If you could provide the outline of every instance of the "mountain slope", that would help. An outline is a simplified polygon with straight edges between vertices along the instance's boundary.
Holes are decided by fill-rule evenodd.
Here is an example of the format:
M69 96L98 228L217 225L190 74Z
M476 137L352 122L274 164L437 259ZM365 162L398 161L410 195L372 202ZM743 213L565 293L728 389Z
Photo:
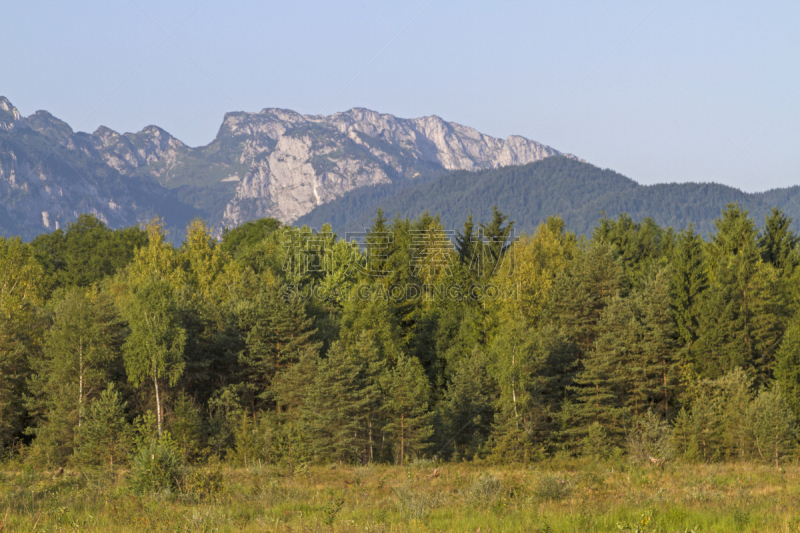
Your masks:
M317 228L329 221L340 236L349 231L361 231L370 225L378 206L389 216L415 217L426 211L440 215L447 229L459 229L470 212L477 221L490 219L492 206L496 205L514 220L519 231L532 231L540 222L553 215L562 216L569 230L588 235L604 211L611 218L624 211L637 220L650 216L659 224L680 229L692 223L704 234L714 232L713 221L727 203L736 202L748 208L759 224L773 206L778 206L794 219L794 230L800 232L800 186L751 195L724 185L708 183L663 184L644 186L611 170L604 170L583 162L563 157L552 157L528 165L473 172L450 172L426 183L376 187L359 189L314 210L297 220L296 224Z
M34 234L67 223L83 211L93 212L113 226L134 223L155 213L170 216L176 223L191 215L202 216L218 229L269 215L289 224L312 209L359 187L413 180L448 170L476 170L531 162L562 153L516 135L503 140L484 135L473 129L434 117L404 119L359 108L329 116L310 116L283 109L265 109L258 113L227 113L215 139L206 146L191 148L155 125L138 132L121 134L102 126L91 134L77 132L45 110L24 118L5 98L0 97L0 199L7 200L0 216L1 231ZM22 174L26 185L16 183Z
M76 133L65 123L43 111L23 119L17 110L4 98L0 97L0 236L19 235L27 240L45 231L56 229L75 219L80 213L92 213L112 227L126 226L143 222L158 214L163 215L168 227L181 228L193 217L200 214L198 210L181 202L176 195L151 178L142 177L129 179L103 160L91 135Z

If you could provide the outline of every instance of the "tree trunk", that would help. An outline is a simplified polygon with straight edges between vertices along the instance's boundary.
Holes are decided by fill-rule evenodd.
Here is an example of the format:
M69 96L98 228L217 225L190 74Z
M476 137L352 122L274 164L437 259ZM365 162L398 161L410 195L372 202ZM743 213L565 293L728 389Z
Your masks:
M370 417L368 424L369 430L368 434L369 458L369 462L373 464L373 435L372 420Z
M483 303L483 346L485 347L487 343L486 322L486 305L485 298L484 296Z
M667 375L667 371L666 362L662 355L663 375L664 396L665 410L665 420L669 421L668 414L668 398Z
M514 408L515 420L515 425L517 430L519 429L518 418L517 404L516 397L515 388L513 380L512 381L512 396Z
M515 419L515 428L519 431L518 417L517 402L515 388L515 381L513 377L511 381L512 391L512 397L514 409ZM512 349L512 372L514 371L515 365L515 353Z
M78 410L78 427L81 426L83 410L83 398L84 394L83 389L83 373L84 375L83 366L83 355L82 338L79 342L79 387Z
M157 417L158 433L159 439L162 435L162 410L161 406L159 386L157 376L154 370L154 381L156 397L157 409Z
M775 466L778 467L779 465L779 429L778 424L776 424L775 429L774 455L775 462Z
M401 465L404 465L404 455L405 457L404 450L404 428L405 430L404 421L404 415L401 415Z

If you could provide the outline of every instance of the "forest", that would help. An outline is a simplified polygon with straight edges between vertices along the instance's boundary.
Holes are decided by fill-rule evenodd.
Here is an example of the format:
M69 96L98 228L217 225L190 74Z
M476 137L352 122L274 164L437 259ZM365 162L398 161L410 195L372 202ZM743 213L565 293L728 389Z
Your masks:
M427 213L414 220L386 217L378 211L368 232L336 236L327 225L317 230L284 226L273 218L249 222L216 238L201 220L192 221L181 247L171 245L160 222L114 230L86 214L67 227L26 242L0 237L0 444L4 458L33 468L124 469L142 491L176 486L178 465L326 465L410 464L420 460L491 465L526 464L570 457L625 458L647 464L746 461L779 466L796 460L800 397L800 251L788 217L775 208L761 226L736 204L729 204L715 221L716 232L706 240L691 227L678 231L624 215L598 220L590 238L576 237L554 216L528 235L514 233L514 222L497 210L483 223L469 219L455 232Z
M665 227L683 228L692 224L697 232L705 236L715 233L714 221L725 206L735 202L761 224L774 206L780 208L786 216L794 219L792 229L800 232L800 205L796 197L800 190L798 186L751 193L717 183L667 183L643 185L617 172L564 156L553 156L532 163L473 171L422 171L415 178L397 179L390 183L357 188L318 206L298 219L296 224L319 228L328 222L339 235L369 227L378 207L391 216L415 218L427 211L438 214L442 223L450 229L461 228L466 212L481 220L491 219L494 205L516 221L515 227L519 232L533 233L539 224L556 213L564 222L565 229L589 237L602 213L625 213L638 222L648 218Z

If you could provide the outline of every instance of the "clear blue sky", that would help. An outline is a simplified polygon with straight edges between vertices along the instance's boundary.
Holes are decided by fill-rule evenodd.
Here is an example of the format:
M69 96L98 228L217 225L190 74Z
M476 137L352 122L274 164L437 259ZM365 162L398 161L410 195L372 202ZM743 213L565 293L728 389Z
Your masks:
M495 136L522 135L579 156L599 166L610 167L642 183L677 181L715 181L754 191L800 183L800 2L574 1L535 2L408 0L402 2L328 1L255 2L210 0L27 1L4 0L0 14L0 91L26 115L44 108L80 131L93 131L101 124L125 133L155 123L192 146L211 142L226 111L281 107L319 115L361 106L407 118L435 114Z

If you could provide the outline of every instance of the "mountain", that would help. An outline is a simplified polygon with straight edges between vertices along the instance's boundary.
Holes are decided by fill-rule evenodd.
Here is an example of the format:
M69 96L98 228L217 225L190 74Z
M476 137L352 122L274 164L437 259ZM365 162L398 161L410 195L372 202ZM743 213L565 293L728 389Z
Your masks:
M145 221L160 213L170 228L182 228L193 217L202 215L201 211L180 201L177 195L152 178L142 176L131 178L104 160L104 150L100 137L81 133L76 133L66 124L45 111L40 111L26 118L21 117L18 111L7 99L0 97L0 236L18 235L29 239L43 232L56 229L75 219L80 213L92 213L112 227L130 225ZM144 147L142 158L153 157Z
M254 219L271 216L283 222L319 227L329 221L340 234L369 226L378 206L391 215L416 216L425 211L440 215L449 228L458 229L469 211L478 220L487 220L494 204L517 221L517 229L530 231L549 215L562 215L569 229L586 235L604 211L609 217L625 211L637 220L651 215L658 223L681 228L693 222L702 233L709 233L722 206L733 201L746 206L759 222L772 206L782 207L800 229L800 186L750 195L725 185L692 183L643 186L613 171L601 169L542 144L515 135L501 140L434 116L408 120L359 108L327 116L301 114L285 109L265 109L257 113L237 112L226 114L214 140L206 146L190 147L157 126L148 126L139 132L121 134L101 125L93 134L73 131L69 125L43 110L24 118L6 98L0 96L0 235L20 235L27 239L63 226L87 211L113 227L138 224L158 215L163 216L175 242L180 242L187 223L196 216L206 219L218 231Z
M139 223L159 213L178 234L192 216L202 216L219 230L268 215L290 224L313 209L358 188L380 184L410 183L453 170L481 170L528 163L564 153L519 136L497 139L435 116L415 119L404 119L359 108L329 116L305 115L282 109L265 109L257 113L227 113L215 139L205 147L190 147L155 125L136 133L121 134L102 126L93 133L74 132L70 126L43 110L24 118L4 96L0 99L0 234L19 234L28 237L65 225L82 212L90 212L113 227Z
M297 220L295 224L318 228L327 221L341 237L348 231L358 232L370 226L377 209L382 208L387 216L416 217L426 211L439 215L446 228L459 230L469 212L478 221L489 221L493 204L516 220L516 230L530 232L549 216L558 215L563 218L568 229L577 233L588 235L604 212L611 218L625 211L636 221L650 216L659 224L680 229L692 223L704 235L714 232L713 222L727 203L735 202L747 208L760 225L772 207L777 206L793 219L793 229L800 233L800 186L773 190L762 193L748 194L734 188L714 183L675 183L644 186L612 170L599 168L573 158L551 157L531 164L472 172L465 171L451 172L417 183L401 183L360 188L313 210Z

